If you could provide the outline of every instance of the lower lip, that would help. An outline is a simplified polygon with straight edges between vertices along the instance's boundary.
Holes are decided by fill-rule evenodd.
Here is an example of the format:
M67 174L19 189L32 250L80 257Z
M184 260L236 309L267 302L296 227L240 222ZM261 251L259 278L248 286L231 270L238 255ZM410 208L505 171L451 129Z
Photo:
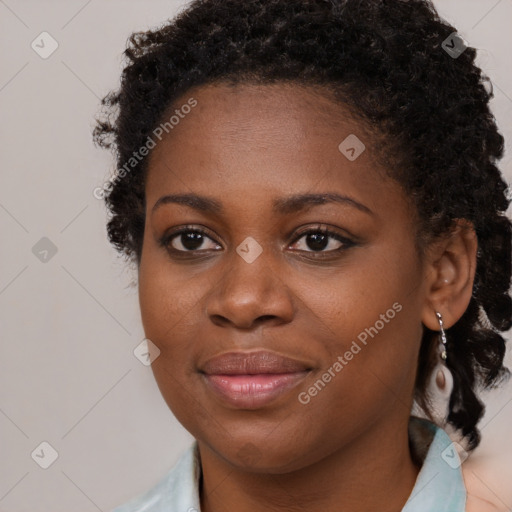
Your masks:
M310 372L306 371L301 372L278 374L236 375L203 375L210 388L226 402L238 408L251 409L256 409L268 404L298 385L306 376Z

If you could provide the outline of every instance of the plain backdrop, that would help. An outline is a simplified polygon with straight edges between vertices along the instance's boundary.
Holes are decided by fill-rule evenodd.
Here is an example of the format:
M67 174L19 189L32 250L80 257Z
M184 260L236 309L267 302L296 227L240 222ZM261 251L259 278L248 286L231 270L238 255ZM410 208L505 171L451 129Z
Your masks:
M144 336L140 320L136 287L132 284L136 275L109 246L105 230L106 210L92 192L113 172L113 156L93 146L91 133L101 98L111 89L117 88L126 40L132 31L156 27L173 16L186 3L179 1L61 0L0 0L0 107L1 111L0 262L0 512L82 512L107 511L151 487L168 471L193 439L172 416L154 381L152 371L133 355ZM492 106L499 126L507 141L507 153L500 166L510 182L512 175L512 78L510 55L512 48L512 0L444 0L435 2L441 14L454 24L467 42L480 50L478 62L493 81L495 96ZM489 406L482 424L483 445L473 454L474 468L482 487L508 510L512 509L512 440L509 434L512 420L512 383L484 397ZM45 470L41 466L52 454L59 457ZM48 58L41 58L54 44L59 46Z

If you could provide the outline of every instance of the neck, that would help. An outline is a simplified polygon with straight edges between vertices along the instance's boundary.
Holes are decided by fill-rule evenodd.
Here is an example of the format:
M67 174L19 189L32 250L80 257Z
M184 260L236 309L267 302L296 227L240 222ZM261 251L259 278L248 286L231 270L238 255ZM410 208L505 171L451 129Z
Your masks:
M202 474L200 494L201 494L201 512L222 512L226 510L241 510L245 512L282 511L332 512L342 510L346 512L366 512L376 510L383 512L401 510L413 489L419 470L413 461L409 450L407 417L397 426L396 421L387 425L377 424L362 433L350 443L313 464L295 471L283 474L255 473L240 469L221 458L206 445L198 440L198 445L201 456Z

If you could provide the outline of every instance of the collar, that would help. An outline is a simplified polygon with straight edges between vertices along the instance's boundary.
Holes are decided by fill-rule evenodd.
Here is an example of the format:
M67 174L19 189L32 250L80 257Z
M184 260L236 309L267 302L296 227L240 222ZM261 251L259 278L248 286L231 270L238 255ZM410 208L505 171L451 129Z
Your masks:
M404 507L401 512L464 512L466 503L466 490L461 468L461 462L455 446L446 432L435 424L424 419L412 416L409 425L409 437L413 455L423 461L413 489Z

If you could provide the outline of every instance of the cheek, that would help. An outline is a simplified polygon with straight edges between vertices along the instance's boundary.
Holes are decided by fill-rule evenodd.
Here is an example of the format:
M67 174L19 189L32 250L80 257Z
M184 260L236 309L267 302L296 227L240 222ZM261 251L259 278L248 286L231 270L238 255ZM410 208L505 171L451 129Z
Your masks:
M152 249L144 252L139 269L138 287L140 311L145 334L150 339L159 347L163 354L169 350L170 346L179 347L179 341L183 338L178 334L197 321L195 308L207 288L201 286L200 280L191 275L186 269L181 272L176 267L172 268L162 252Z
M179 421L189 430L194 431L194 422L212 420L205 416L206 412L190 389L190 379L194 371L191 354L193 350L190 345L191 334L198 324L194 308L201 296L196 291L198 282L192 279L183 282L183 277L179 278L179 273L169 271L167 266L152 255L147 254L142 258L139 270L139 300L141 315L145 336L159 348L161 354L151 363L151 368L162 396L170 409Z
M323 360L324 364L301 389L300 402L296 423L305 423L316 426L305 430L303 442L312 444L319 450L329 449L329 443L325 447L325 435L331 433L333 446L348 441L350 436L362 431L369 425L390 414L390 410L397 408L410 409L416 372L418 348L421 337L421 325L414 318L414 307L407 301L394 301L394 295L383 293L373 295L362 303L353 302L336 310L338 321L332 315L336 308L328 310L326 301L321 319L336 336L331 337Z
M369 337L368 331L376 335L375 328L380 336L395 331L395 333L405 327L401 320L406 314L401 310L407 306L419 310L422 275L414 253L386 258L383 250L377 254L365 254L353 259L357 262L341 269L321 281L316 276L304 274L301 276L299 293L303 301L314 314L315 320L333 334L334 349L339 350L359 336L362 342Z
M344 378L333 378L326 388L337 388L335 397L343 401L343 395L350 394L352 389L358 389L358 396L368 391L367 399L371 402L388 388L393 392L404 396L404 385L410 393L416 369L417 356L422 335L421 318L422 274L414 248L402 245L400 253L391 245L388 252L382 248L373 254L369 251L354 265L341 270L331 279L324 281L320 287L313 279L304 278L301 283L301 290L308 298L307 303L317 323L317 332L331 333L322 341L324 371L330 368L337 376L343 374ZM331 368L338 361L336 368Z

